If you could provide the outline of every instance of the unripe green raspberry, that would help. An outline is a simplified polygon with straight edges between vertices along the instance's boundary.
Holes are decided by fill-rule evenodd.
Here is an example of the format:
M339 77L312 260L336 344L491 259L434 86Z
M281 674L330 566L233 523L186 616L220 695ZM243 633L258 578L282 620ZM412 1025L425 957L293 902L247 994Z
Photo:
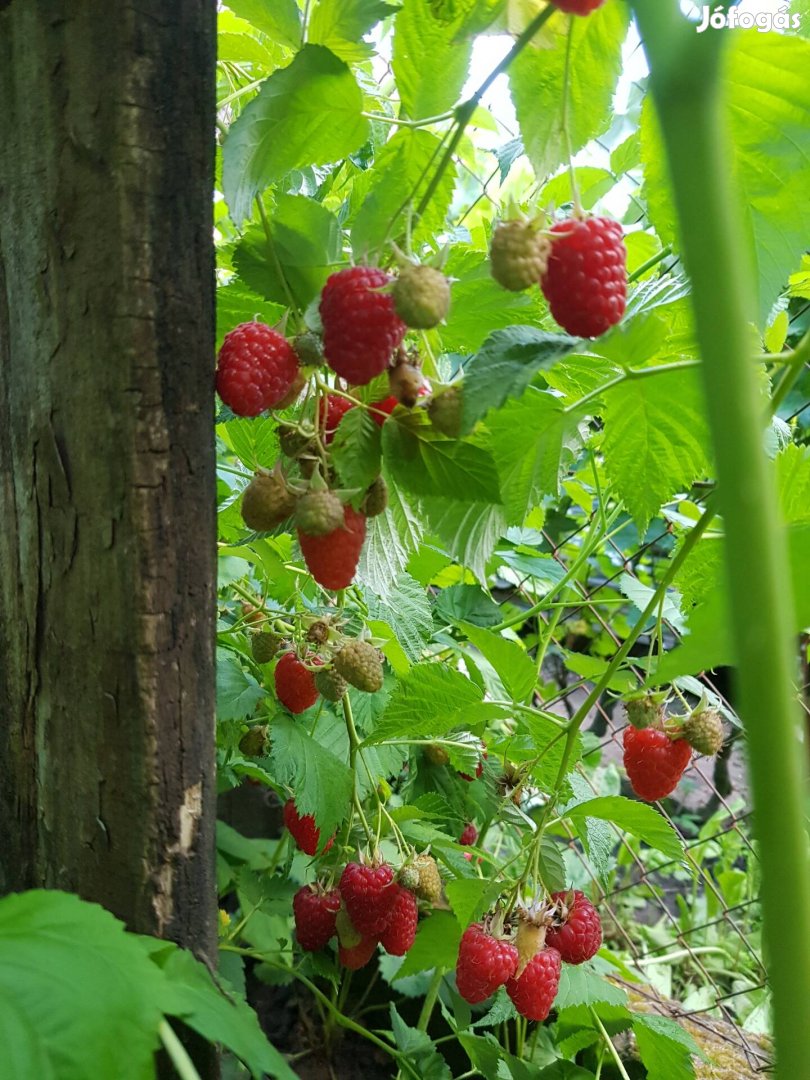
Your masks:
M434 428L441 433L451 438L458 438L461 432L462 412L462 392L460 384L455 384L433 397L428 406L428 414Z
M327 489L320 491L310 491L298 500L295 510L295 525L305 534L311 536L324 536L341 527L344 521L344 508L339 498Z
M275 656L278 650L280 643L280 639L275 635L269 632L264 631L252 635L251 640L251 653L253 658L257 663L262 664L270 662Z
M315 685L322 697L329 701L336 702L342 699L347 691L348 687L346 680L333 668L316 672L314 677Z
M269 744L268 729L266 725L258 725L250 728L241 738L239 744L239 748L242 753L249 757L257 757L264 756L268 753Z
M643 729L649 727L660 727L664 717L664 711L661 701L656 695L648 694L634 696L626 699L624 703L628 721L634 728Z
M367 642L356 640L347 642L334 657L333 664L340 675L356 688L367 693L374 693L380 690L383 684L383 669L378 650Z
M361 505L361 512L367 517L374 517L384 512L388 505L389 498L387 485L382 476L378 476L372 483L367 490Z
M398 880L402 886L412 891L417 892L420 884L420 876L419 869L413 862L402 867L398 875Z
M293 341L293 348L302 365L310 367L319 366L324 362L322 341L319 336L311 332L306 332L296 336Z
M715 755L723 748L724 736L722 718L716 710L704 709L692 713L685 721L682 728L684 736L691 747L700 754L711 756Z
M539 282L546 271L551 246L548 239L538 233L531 222L518 219L499 223L493 233L490 248L490 267L493 278L503 287L511 291L522 291Z
M408 265L400 273L393 287L392 295L397 314L410 328L425 329L435 327L446 317L450 304L450 282L439 270L429 266Z
M295 497L288 489L280 473L258 473L248 485L242 497L241 513L245 524L254 531L270 531L290 516L295 508Z
M429 854L417 855L414 864L419 876L418 884L413 890L417 896L434 903L441 900L443 888L441 877L435 859Z

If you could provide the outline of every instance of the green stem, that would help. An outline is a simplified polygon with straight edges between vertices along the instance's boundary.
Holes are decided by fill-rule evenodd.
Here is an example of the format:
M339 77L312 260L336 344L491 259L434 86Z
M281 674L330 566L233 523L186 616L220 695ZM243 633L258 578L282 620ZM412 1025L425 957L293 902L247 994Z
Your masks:
M613 1059L619 1073L623 1080L630 1080L623 1063L608 1033L594 1008L590 1005L589 1010L592 1018L603 1039L607 1049Z
M416 216L421 216L429 204L451 162L469 121L484 95L497 78L507 70L513 61L526 46L545 23L556 13L557 9L553 4L549 5L533 19L515 41L510 51L484 80L469 100L461 104L456 111L457 119L455 129L434 174L417 207Z
M444 978L444 968L437 967L430 983L424 999L423 1004L417 1024L417 1029L426 1033Z
M174 1068L181 1080L202 1080L190 1056L180 1040L168 1022L164 1019L159 1024L158 1033L164 1048L171 1061Z
M701 360L687 360L685 361L678 361L641 368L625 368L622 373L579 398L566 407L563 411L569 413L579 411L584 404L599 398L607 391L627 381L644 378L674 371L701 367Z
M673 253L671 246L666 246L658 252L640 266L628 276L628 284L635 282L649 270L657 265Z
M240 97L258 88L264 80L265 76L261 78L253 81L247 85L239 88L227 96L217 103L217 111L218 111Z
M677 0L631 0L649 63L651 86L660 121L674 190L686 267L692 282L692 295L725 531L725 557L741 715L747 732L756 834L759 842L765 951L773 997L777 1077L784 1080L805 1074L810 1053L810 1026L795 1021L795 1003L810 1001L810 879L806 830L804 825L806 770L798 711L792 686L795 673L791 593L785 542L780 527L772 466L763 451L761 398L750 349L749 324L755 307L742 219L729 165L733 159L720 80L720 51L727 34L695 35L693 26L681 15Z
M709 504L686 538L683 544L668 566L666 571L646 607L609 663L605 671L587 695L570 721L563 753L553 791L544 809L534 843L538 845L564 781L580 727L608 685L615 672L627 657L647 622L654 613L672 580L708 527L714 516L714 510Z
M420 1076L404 1055L398 1050L392 1047L379 1037L338 1010L336 1005L308 978L295 969L268 959L267 955L257 950L225 946L224 950L251 957L277 970L285 972L301 982L321 1005L333 1016L337 1024L369 1041L392 1057L403 1071L407 1072L414 1080L421 1080Z
M561 117L561 130L566 152L574 212L575 216L579 216L582 210L580 194L574 169L569 120L570 100L570 66L575 19L574 15L569 15L563 78L562 106Z
M388 116L384 114L361 111L360 115L369 120L385 123L396 126L406 127L414 129L436 124L449 120L455 116L454 112L450 111L435 116L414 120L410 120L405 118Z
M810 362L810 330L808 330L794 350L788 355L787 366L773 394L771 404L771 413L776 414L793 387L799 378L806 363Z
M359 748L359 739L354 722L348 693L342 698L344 717L349 738L350 754L349 764L353 774L353 802L354 808L360 819L369 844L373 849L375 845L375 839L364 813L357 788L356 761Z
M577 557L561 579L548 591L543 599L531 607L512 616L491 628L493 632L498 632L525 621L533 617L545 609L550 600L564 590L605 537L607 531L618 519L623 509L619 506L614 509L607 519L600 524L595 522L593 530L587 541L583 545Z

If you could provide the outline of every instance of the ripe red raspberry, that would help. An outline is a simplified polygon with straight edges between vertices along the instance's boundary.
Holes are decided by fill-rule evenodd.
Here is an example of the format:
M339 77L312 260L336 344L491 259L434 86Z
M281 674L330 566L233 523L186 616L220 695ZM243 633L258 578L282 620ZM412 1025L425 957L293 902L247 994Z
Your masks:
M602 940L601 922L597 911L580 890L569 892L557 892L552 894L552 899L558 904L560 925L553 924L547 931L546 944L558 951L564 962L575 965L580 964L592 958L599 950Z
M305 951L318 951L323 949L336 932L336 915L340 908L340 892L336 889L326 892L319 888L307 885L297 891L293 899L293 910L296 934L299 945Z
M362 968L370 961L375 952L378 942L375 937L363 937L357 945L350 947L339 945L338 957L340 964L352 971Z
M675 789L691 758L691 747L684 741L671 739L664 731L652 728L639 729L627 727L624 733L624 765L633 790L640 798L651 802L665 798Z
M327 394L326 398L321 398L319 405L319 413L320 425L323 431L323 439L326 446L332 442L340 422L346 413L356 406L348 399L334 394Z
M330 276L323 289L320 304L325 358L330 367L340 376L357 385L365 385L386 369L394 352L403 340L407 328L396 313L392 296L388 293L375 291L392 280L385 272L376 268L355 267L342 270Z
M254 416L280 403L290 391L299 373L298 360L292 347L279 332L261 323L250 322L239 325L225 336L218 358L216 388L222 401L239 416Z
M470 1004L480 1004L515 974L518 961L518 953L515 945L508 941L497 938L486 932L481 924L473 924L462 934L456 969L456 980L459 993Z
M371 403L370 408L370 414L373 419L381 428L387 418L393 411L399 402L396 396L390 395L384 399Z
M476 843L478 836L478 831L474 824L467 822L459 838L459 844L464 845L473 845Z
M510 978L506 984L507 993L520 1014L530 1020L542 1021L547 1018L558 990L561 968L561 957L556 948L546 947L532 958L519 979Z
M285 804L283 812L284 823L293 837L298 848L308 855L313 857L318 851L320 840L320 831L316 824L313 816L308 814L299 817L294 800L290 798ZM325 844L324 854L329 851L333 844L334 836Z
M280 703L293 713L300 713L314 705L318 697L318 692L312 674L292 651L281 656L275 668L274 679L276 695ZM314 658L311 662L318 664L318 659Z
M606 0L551 0L561 11L581 16L586 16L603 4Z
M398 894L392 869L388 864L368 865L352 862L344 868L340 881L340 889L346 910L353 925L360 934L370 937L376 937L384 931L390 919Z
M413 893L400 885L396 885L396 895L388 924L383 931L380 937L380 943L389 954L397 956L404 956L413 945L416 933L418 914L416 899Z
M548 302L552 316L570 334L585 337L597 337L619 322L625 310L626 296L626 252L620 223L606 218L589 218L584 220L570 219L552 226L552 248L546 271L541 280L542 291Z
M366 517L347 504L344 508L344 526L323 536L309 536L299 531L298 539L307 567L315 580L325 588L336 590L345 588L353 582L366 532Z

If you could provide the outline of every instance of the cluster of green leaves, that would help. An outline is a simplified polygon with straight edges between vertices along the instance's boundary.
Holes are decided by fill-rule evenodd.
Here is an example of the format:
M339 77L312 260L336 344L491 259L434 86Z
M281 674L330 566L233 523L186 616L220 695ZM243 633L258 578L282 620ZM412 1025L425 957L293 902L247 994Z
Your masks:
M188 952L170 943L127 933L122 924L102 908L55 890L10 895L0 900L0 1029L7 1076L53 1080L111 1077L138 1080L154 1075L154 1054L161 1044L171 1047L175 1043L165 1017L176 1018L208 1040L225 1045L244 1062L254 1077L268 1076L293 1080L294 1073L261 1032L255 1014L221 977L216 986L206 968Z
M444 325L414 337L430 379L463 385L462 434L455 440L436 432L423 409L397 410L381 430L360 407L345 415L331 448L341 486L362 489L380 470L391 490L388 510L372 522L356 583L337 610L348 633L366 629L383 648L389 672L379 695L350 694L360 745L354 747L342 710L323 702L294 721L275 702L271 666L255 664L239 602L245 597L301 636L302 619L336 612L333 601L308 578L291 534L256 536L242 525L238 499L251 472L279 460L276 420L218 417L221 603L218 699L220 786L255 780L314 815L324 838L341 829L340 843L318 866L330 873L364 837L352 815L354 796L371 808L386 856L398 859L397 838L434 852L448 873L448 909L425 919L405 962L380 961L385 980L406 995L426 993L431 971L451 972L461 931L518 881L540 825L539 873L548 890L589 879L608 891L622 875L619 837L644 858L679 859L681 840L657 812L608 789L582 783L597 762L570 684L623 694L643 681L701 692L693 676L729 660L721 521L715 519L679 565L671 562L706 518L702 502L714 479L689 296L660 140L641 74L615 110L628 33L627 6L613 0L572 27L568 139L584 163L573 170L585 209L623 217L631 279L626 318L599 341L580 341L558 331L538 290L505 294L490 276L487 252L494 218L510 199L527 211L568 205L572 195L560 122L568 20L556 12L506 71L509 99L469 97L478 41L523 31L539 7L505 0L316 0L311 4L232 0L220 14L219 272L218 337L250 317L319 332L318 295L329 274L357 259L390 265L392 239L426 259L446 246L453 305ZM751 340L762 377L763 407L805 325L807 209L799 194L810 185L808 41L755 33L731 34L724 96L735 135L733 170L748 208L749 252L759 277ZM471 1016L446 979L440 997L443 1016L475 1070L494 1077L591 1076L573 1062L596 1041L630 1026L650 1076L694 1076L689 1038L652 1018L631 1014L598 965L561 990L556 1038L529 1061L503 1054L488 1027L512 1018L499 998L491 1024ZM313 867L283 841L247 841L223 827L220 836L220 885L241 912L238 937L254 948L270 981L341 979L329 954L299 961L291 947L289 908L293 884L313 879ZM797 628L810 622L808 580L810 460L790 398L765 431L791 541ZM389 1042L429 1076L450 1075L432 1041L392 1009ZM552 708L561 694L543 661L560 662L575 723L569 729ZM270 726L267 755L245 755L238 744L256 719ZM466 861L456 837L470 819L485 827L475 861ZM617 643L645 639L650 656L616 662ZM482 737L490 752L481 781L467 785L457 774L474 772ZM449 766L430 764L423 747L433 741L448 751ZM507 781L516 771L527 797L515 806ZM358 396L371 402L388 392L379 381ZM657 538L651 558L635 558L640 545ZM689 635L675 649L664 625ZM556 805L553 826L542 815L545 797ZM503 123L511 107L519 130Z

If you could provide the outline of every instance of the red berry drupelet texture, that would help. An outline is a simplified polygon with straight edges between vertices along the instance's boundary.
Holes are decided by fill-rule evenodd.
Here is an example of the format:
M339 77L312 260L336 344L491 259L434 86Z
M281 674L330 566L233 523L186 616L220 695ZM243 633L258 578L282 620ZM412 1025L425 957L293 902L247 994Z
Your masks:
M473 924L462 934L456 969L456 980L459 993L469 1004L478 1004L482 1002L514 976L518 961L518 950L511 942L497 938L486 932L481 924Z
M545 275L541 279L542 290L555 320L570 334L588 338L598 337L620 321L626 306L626 254L621 225L611 219L596 217L583 220L573 218L552 226L552 247Z
M292 347L283 336L275 330L259 322L247 322L239 325L226 335L219 353L216 381L216 388L221 400L240 416L255 416L281 402L290 391L299 373L298 359Z
M336 889L326 892L306 885L297 891L293 899L293 910L297 941L303 950L315 952L323 949L336 932L336 915L340 908L340 893Z
M352 862L347 864L342 873L339 886L345 907L352 924L360 934L376 939L387 927L398 897L398 886L395 882L392 868L386 862L375 866Z
M474 845L478 838L478 831L475 825L471 823L467 823L464 827L458 841L462 845Z
M347 504L344 508L344 527L322 536L310 536L298 531L298 540L308 569L315 581L327 589L337 590L346 588L354 579L366 533L366 517Z
M375 937L363 937L357 945L350 947L339 945L338 957L340 964L352 971L360 969L368 964L375 952L378 942Z
M276 696L281 703L293 713L301 713L316 703L318 694L313 675L292 651L282 655L275 668L274 677Z
M320 831L316 824L313 816L308 814L299 816L294 800L290 798L285 804L283 812L284 823L293 837L298 848L306 854L312 856L316 855L320 842ZM333 846L334 837L327 842L324 849L324 854Z
M327 445L331 443L341 420L346 413L355 407L354 403L347 399L334 394L328 394L325 399L321 399L319 406L320 423L324 433L324 443Z
M597 911L580 890L569 892L557 892L552 894L552 898L559 906L562 918L561 925L549 927L546 937L546 944L559 952L564 962L575 965L580 964L592 958L598 951L602 942L602 933L601 922Z
M530 1020L542 1021L547 1018L558 990L561 970L561 957L557 949L547 946L532 958L519 978L510 978L506 985L507 993L520 1014Z
M624 748L623 755L624 765L633 790L640 798L650 802L662 799L673 792L691 759L691 747L683 740L672 740L665 731L653 728L638 729L627 726L623 737Z
M416 899L412 892L400 885L396 885L396 895L388 924L382 932L380 938L380 943L389 954L397 956L404 956L411 948L415 939L418 917L418 909Z
M320 304L325 358L330 367L340 376L357 385L365 385L387 368L394 352L402 341L407 328L396 313L392 296L388 293L375 291L392 280L383 270L359 266L345 269L330 276L323 289Z
M561 10L567 13L582 16L586 16L601 6L606 0L552 0L553 3Z

